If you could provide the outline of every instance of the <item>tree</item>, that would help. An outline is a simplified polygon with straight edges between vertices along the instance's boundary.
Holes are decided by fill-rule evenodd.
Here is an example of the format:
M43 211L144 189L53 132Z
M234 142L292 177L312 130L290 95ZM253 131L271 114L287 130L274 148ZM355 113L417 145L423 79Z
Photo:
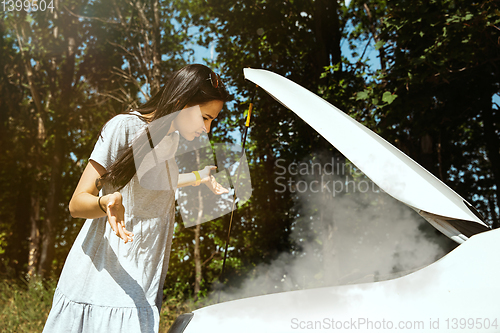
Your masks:
M340 15L346 8L335 1L310 1L260 2L244 1L208 1L192 2L190 12L195 23L203 27L204 33L200 35L200 43L205 46L215 40L217 45L218 61L213 65L222 71L226 84L235 87L235 97L242 101L234 103L232 108L220 115L221 119L218 123L228 128L242 128L249 100L253 99L255 104L247 146L247 154L251 168L251 176L253 189L252 198L235 213L231 240L230 267L224 279L234 286L238 285L251 268L262 262L270 262L284 252L292 252L298 247L289 238L298 213L294 208L295 193L281 192L276 180L278 171L277 164L281 159L287 163L298 162L331 146L321 137L312 131L292 113L282 108L271 98L243 80L242 69L246 67L263 68L279 73L341 105L346 101L342 97L355 91L362 80L356 78L355 67L347 66L341 56L340 45L346 21ZM214 140L222 140L227 133L214 131ZM331 77L324 77L325 67L336 69ZM327 89L335 83L342 84L343 89L335 91ZM206 282L212 282L208 275L204 275ZM205 238L201 244L208 244Z
M254 195L244 208L237 211L241 222L234 227L232 243L235 248L230 255L241 260L242 267L252 267L262 262L269 262L283 252L292 254L300 252L300 245L290 239L290 233L303 227L299 222L305 211L294 205L298 196L288 191L280 193L276 182L277 162L282 159L288 164L308 159L324 151L335 156L336 152L304 124L266 95L257 92L242 79L242 68L249 67L269 69L285 76L318 94L366 124L412 157L468 199L491 197L494 185L482 194L472 195L479 193L470 181L464 188L453 176L458 160L454 146L466 147L472 159L460 161L459 173L468 174L481 158L479 152L487 150L470 135L481 133L475 129L480 124L468 115L462 115L450 121L450 111L459 104L453 102L452 88L446 92L444 78L460 69L458 60L462 55L451 52L455 47L463 44L464 35L475 31L488 40L492 30L484 34L485 22L494 22L495 5L491 2L480 6L451 1L440 4L434 1L409 2L377 1L353 1L349 7L333 2L312 1L256 2L242 0L234 2L201 2L193 4L192 15L196 23L207 29L200 37L201 44L217 43L218 60L214 65L220 68L231 86L236 87L235 96L239 99L249 101L255 93L256 109L247 147L250 158ZM355 47L362 42L369 46L369 40L374 39L380 60L380 71L371 70L362 54L358 61L350 61L339 52L343 37ZM244 104L238 102L221 121L228 126L242 126ZM239 266L232 269L231 283L238 285L238 278L249 271ZM453 17L458 17L457 30L442 30L444 24ZM474 170L469 177L483 183L490 178ZM479 24L476 29L468 30L470 20L477 15ZM312 204L310 214L315 221L322 218L314 214L321 206ZM434 240L443 248L450 248L448 243ZM456 129L465 128L460 139ZM450 109L440 106L446 100ZM486 174L492 175L490 168L486 165ZM497 48L488 43L493 53ZM483 101L492 100L490 93ZM353 26L352 30L346 28L348 23ZM487 203L485 212L491 211ZM421 234L433 234L422 230ZM311 195L307 200L315 200Z
M385 42L389 66L385 78L387 85L378 85L377 96L388 93L398 96L391 105L376 109L375 115L380 118L379 129L382 135L397 143L399 147L470 201L487 217L494 227L498 227L499 187L499 121L498 106L492 102L493 96L499 92L498 67L500 59L498 44L498 4L493 1L480 2L452 1L421 1L409 3L389 1L381 37Z
M16 90L16 94L3 102L8 106L2 114L2 125L14 140L14 147L7 146L3 164L8 167L2 177L2 184L13 185L13 199L5 200L2 205L4 236L2 245L6 250L5 263L11 253L23 254L30 259L7 263L19 272L27 271L31 275L39 274L46 277L59 271L82 221L72 220L66 208L101 127L107 119L131 105L137 104L138 91L145 100L160 87L161 82L184 62L183 57L186 34L174 32L172 19L178 14L173 8L173 2L161 6L155 1L149 7L145 1L103 3L71 2L61 3L55 0L53 10L37 11L6 12L2 33L2 53L13 59L7 62L2 89ZM9 203L18 206L17 214L7 213ZM32 235L26 243L29 228L24 227L29 220ZM19 175L20 180L14 179L8 175Z

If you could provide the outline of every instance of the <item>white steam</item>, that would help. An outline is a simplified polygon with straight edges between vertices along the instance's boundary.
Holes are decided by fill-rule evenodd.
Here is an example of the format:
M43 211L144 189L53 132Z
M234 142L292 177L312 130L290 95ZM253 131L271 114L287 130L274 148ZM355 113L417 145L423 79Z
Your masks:
M280 184L295 192L296 198L295 205L296 219L293 224L292 239L297 246L297 250L281 254L270 264L261 264L251 271L239 290L225 290L221 296L221 301L225 301L270 293L328 286L380 281L395 278L409 273L434 262L455 247L453 242L439 233L413 210L384 193L374 184L350 164L330 163L331 170L324 167L329 161L323 158L320 163L322 168L308 169L305 164L297 165L290 169L296 176L279 178Z

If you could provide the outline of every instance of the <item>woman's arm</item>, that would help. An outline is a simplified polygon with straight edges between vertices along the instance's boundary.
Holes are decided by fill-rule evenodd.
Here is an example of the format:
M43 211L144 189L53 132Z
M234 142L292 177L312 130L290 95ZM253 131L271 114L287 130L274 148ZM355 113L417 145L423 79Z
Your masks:
M102 196L100 201L101 207L99 207L99 190L97 187L97 180L107 171L100 164L92 160L90 160L85 169L74 192L69 204L69 210L72 217L95 219L107 215L110 224L116 235L123 239L125 242L132 241L133 234L125 229L124 224L124 208L122 204L122 198L119 192Z
M220 194L227 193L230 191L221 186L210 173L211 171L216 169L218 167L210 165L212 166L207 166L203 169L198 171L201 179L199 184L204 184L215 194ZM191 185L195 186L196 182L197 182L195 174L191 172L186 174L179 174L178 180L177 187L178 188Z
M193 172L189 173L179 174L178 180L177 187L178 188L186 186L191 186L189 185L195 186L195 185L197 181L195 174ZM207 166L203 169L198 171L200 178L201 178L200 183L203 183L207 181L210 176L211 171L216 169L218 167L212 165L208 166Z
M177 187L178 188L182 187L187 186L195 185L196 181L196 177L194 173L190 172L192 173L187 173L179 174L178 178Z
M72 217L77 218L98 218L106 215L98 205L98 196L99 190L96 185L96 179L99 179L106 171L101 165L91 159L85 169L74 192L69 204L69 210ZM108 202L107 203L108 196L104 196L101 200L101 205L104 210Z

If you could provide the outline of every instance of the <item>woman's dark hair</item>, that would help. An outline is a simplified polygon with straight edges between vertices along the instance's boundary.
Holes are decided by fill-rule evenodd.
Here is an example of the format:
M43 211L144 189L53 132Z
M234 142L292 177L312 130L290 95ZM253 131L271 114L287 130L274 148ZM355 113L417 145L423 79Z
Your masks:
M161 128L157 126L150 128L151 136L155 138L154 142L159 142L166 134L169 129L175 112L180 110L187 106L192 106L204 104L211 101L218 100L225 102L229 99L229 94L220 80L216 89L210 79L212 70L204 65L197 64L193 64L184 67L173 74L170 80L148 101L138 108L130 109L127 113L138 111L142 116L154 112L153 116L149 120L151 123L161 118L156 124L161 123ZM132 179L136 172L136 164L134 158L141 158L145 153L151 149L150 144L151 140L146 140L139 138L140 145L134 144L134 148L130 147L126 148L112 164L101 178L102 183L109 183L119 190L121 189Z

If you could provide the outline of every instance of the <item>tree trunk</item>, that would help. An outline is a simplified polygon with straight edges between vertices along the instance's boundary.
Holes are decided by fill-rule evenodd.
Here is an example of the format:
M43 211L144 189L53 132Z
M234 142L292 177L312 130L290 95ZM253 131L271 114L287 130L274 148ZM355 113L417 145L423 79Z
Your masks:
M500 153L499 149L500 145L500 141L497 133L495 127L496 119L494 119L493 109L492 106L488 108L483 108L482 116L484 120L484 140L486 147L486 153L491 165L491 169L496 187L496 202L494 203L497 208L499 207L500 193ZM498 227L498 221L493 221L494 227Z
M16 35L21 55L25 68L30 90L35 106L35 113L37 128L34 153L26 157L29 162L29 167L34 169L34 180L36 185L41 169L41 153L40 148L43 144L45 139L45 127L41 115L44 111L39 91L37 86L34 81L34 76L31 61L24 51L24 42L26 38L24 29L22 25L19 31L16 25ZM28 275L33 277L39 273L38 267L40 252L40 230L39 226L40 214L40 195L36 188L31 188L30 202L29 217L30 234L29 239L28 266Z
M161 38L159 24L160 26L160 15L158 5L158 1L154 0L151 0L151 6L153 9L153 32L152 55L153 61L152 84L151 89L152 93L159 91L160 87L160 83L161 77L160 68L161 56L160 52Z
M51 168L51 174L47 202L47 212L46 217L43 221L42 226L43 233L42 238L42 244L39 267L39 273L43 277L47 277L51 271L51 265L54 258L55 240L55 227L58 216L58 206L61 200L61 190L62 168L63 153L61 131L56 129L54 151Z
M315 0L315 12L314 16L315 28L315 35L317 43L315 71L316 70L316 76L318 79L326 66L334 65L341 62L341 51L340 46L341 34L339 25L338 2L336 1L324 0Z
M63 163L65 156L64 142L67 131L67 120L72 103L75 65L75 53L77 46L75 42L76 26L68 22L64 39L67 43L66 56L64 60L59 64L61 73L59 85L52 85L53 89L60 88L60 104L58 108L58 112L54 117L54 145L51 164L51 174L49 182L48 196L47 200L46 217L43 221L42 226L42 244L39 267L39 273L45 278L51 271L51 265L54 258L55 242L55 228L59 213L59 205L62 195L62 187L61 183L63 167ZM53 32L55 40L59 34L57 25ZM57 9L54 12L54 21L58 23L58 19ZM55 80L57 74L54 67L51 78ZM57 96L57 91L51 91L51 96ZM58 1L56 0L54 6L58 9ZM57 63L53 59L53 67ZM62 20L59 22L66 22L66 20Z
M11 224L11 228L8 233L8 241L4 248L3 258L8 258L8 265L13 268L16 275L17 276L21 274L27 262L26 252L24 247L25 241L29 236L29 227L30 211L29 207L30 195L30 186L32 182L30 178L26 176L22 176L18 184L15 180L16 185L14 190L12 187L13 193L17 192L16 199L12 204L11 208L14 213L14 223ZM28 174L29 172L25 166L23 166L20 171L24 175ZM10 186L7 182L6 186ZM7 267L0 267L0 269Z
M368 3L364 3L363 6L370 22L370 30L373 36L375 43L378 43L380 40L379 36L377 33L376 27L375 25L375 21L367 4ZM380 63L382 71L385 72L386 68L385 59L385 48L380 46L379 51Z
M194 249L195 271L194 294L194 298L195 302L198 298L198 295L200 291L200 287L202 278L202 271L200 251L200 239L201 225L197 224L195 228L195 242ZM199 216L201 212L202 211L200 211Z
M335 241L334 239L337 229L335 226L334 212L332 210L332 201L328 206L329 197L327 191L322 189L321 196L320 216L321 234L323 261L323 286L331 286L339 284L339 259L337 254ZM328 217L324 216L328 214Z
M29 248L28 267L28 276L33 277L37 274L37 268L39 261L40 237L39 223L38 223L40 215L40 197L38 193L33 193L31 197L31 203L30 226Z
M195 302L198 298L198 295L200 290L200 286L202 278L202 268L200 252L200 241L201 225L201 221L203 214L203 209L204 211L201 189L198 189L198 196L199 206L198 213L195 230L195 236L194 253L195 271L194 294L194 298ZM198 150L196 150L196 165L200 165L200 155Z

